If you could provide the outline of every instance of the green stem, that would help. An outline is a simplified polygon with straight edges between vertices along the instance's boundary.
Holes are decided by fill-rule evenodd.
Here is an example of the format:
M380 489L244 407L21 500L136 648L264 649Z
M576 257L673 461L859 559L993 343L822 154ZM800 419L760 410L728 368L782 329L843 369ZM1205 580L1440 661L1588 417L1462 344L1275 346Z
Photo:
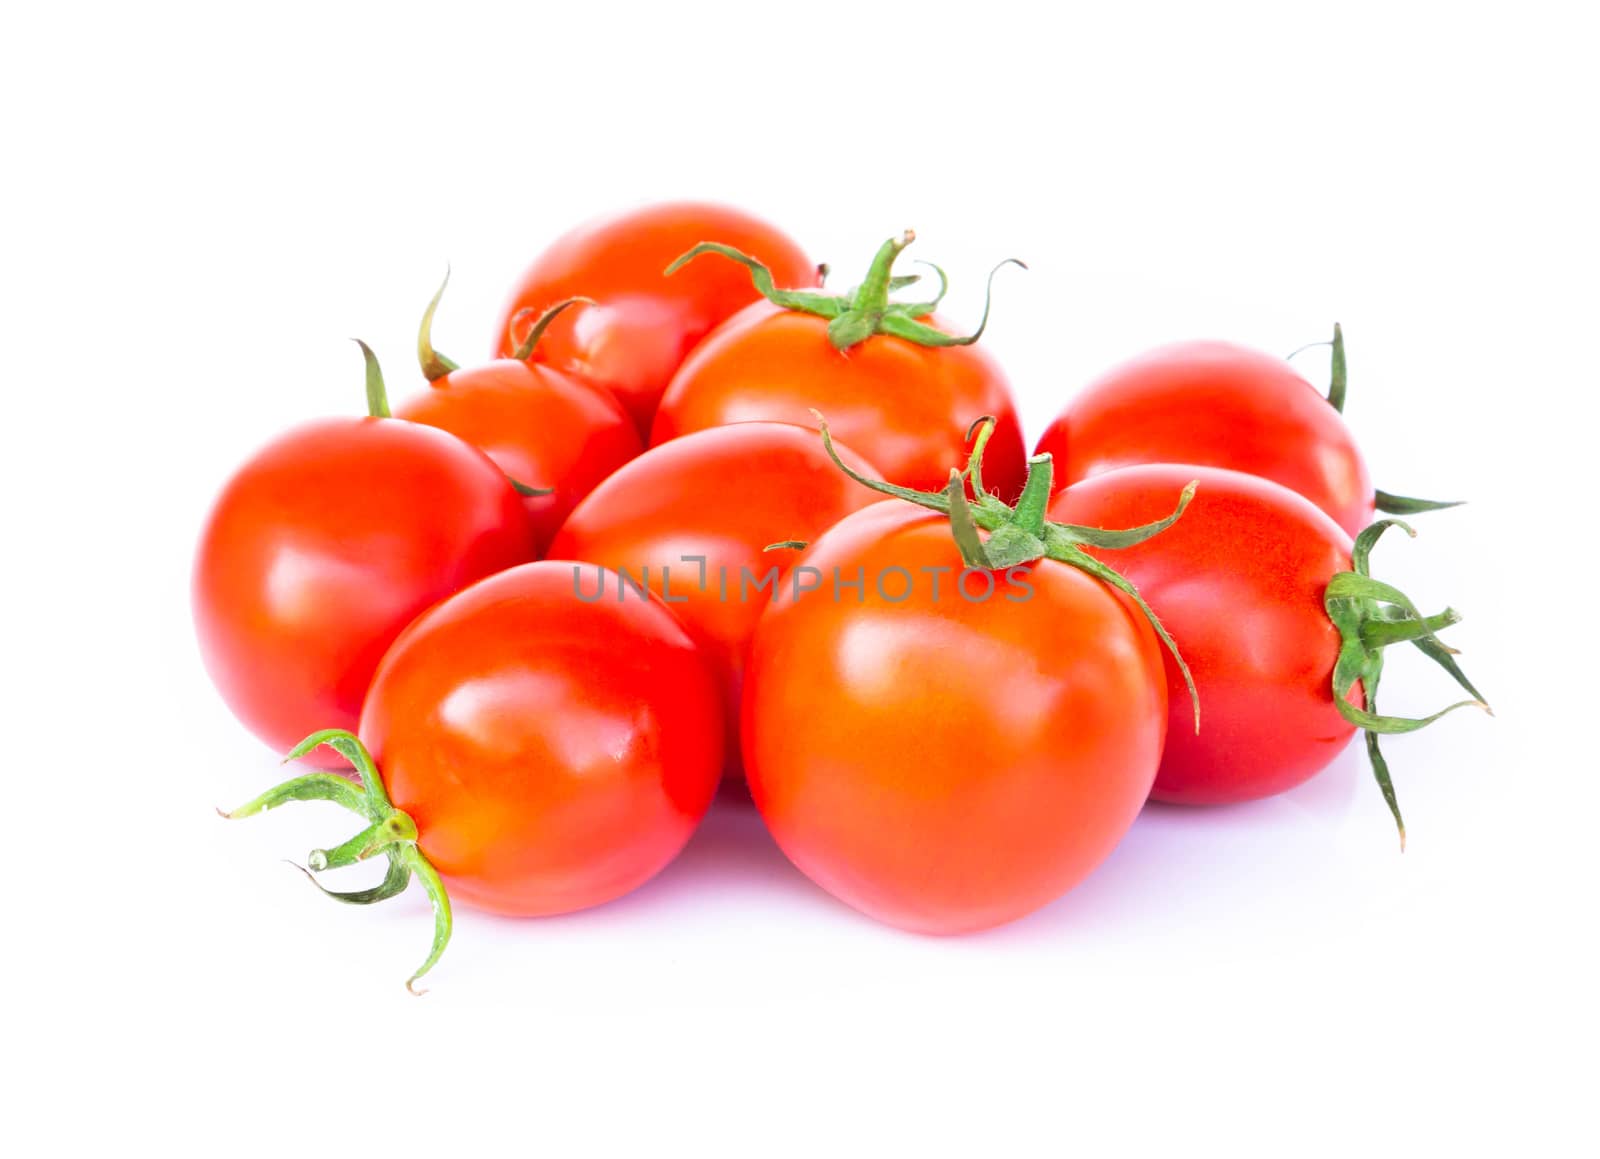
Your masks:
M295 747L284 760L298 759L324 744L348 759L362 779L362 787L329 773L309 773L286 782L223 816L241 819L291 800L332 800L350 809L371 822L361 832L331 849L312 851L303 870L326 895L345 904L368 905L402 893L414 873L431 900L435 917L433 942L423 965L406 981L407 988L417 994L414 983L435 966L449 941L452 927L450 902L441 878L418 846L418 830L411 816L393 806L375 762L358 737L344 729L329 729L312 734ZM345 892L328 890L311 875L330 869L352 865L382 854L390 863L383 883L370 889Z
M994 274L1011 263L1025 269L1027 265L1018 259L1007 259L990 270L983 317L974 333L964 336L950 335L921 320L939 306L949 285L943 269L929 262L941 281L938 295L929 302L891 302L890 293L915 283L915 276L894 276L893 263L915 237L914 231L908 230L884 242L876 253L861 284L844 294L776 287L770 270L760 261L732 247L716 242L701 242L674 260L664 272L671 276L690 261L707 254L720 256L745 266L759 295L779 307L830 320L826 331L831 344L842 353L878 334L889 335L930 348L970 345L981 337L989 319Z
M448 266L444 279L423 313L418 336L418 356L422 372L429 382L434 382L458 368L458 364L434 349L431 338L431 327L434 316L450 277Z
M562 312L577 304L594 305L593 299L581 296L574 296L555 304L539 315L522 343L515 352L513 356L516 361L525 361L531 357L539 342L550 325ZM513 330L520 319L533 311L523 309L512 319L511 326Z
M1434 633L1458 622L1461 617L1452 609L1424 618L1404 592L1370 577L1370 553L1386 529L1397 526L1413 537L1414 529L1397 520L1377 520L1357 537L1352 550L1352 569L1331 576L1323 599L1327 615L1342 637L1332 676L1332 696L1343 717L1366 732L1366 745L1375 779L1397 825L1402 851L1405 846L1405 828L1388 765L1377 743L1380 735L1414 732L1459 709L1474 706L1489 712L1488 706L1456 664L1451 649L1441 643ZM1377 693L1383 671L1384 649L1392 644L1410 642L1447 672L1473 696L1422 718L1383 715L1376 710ZM1357 683L1361 685L1365 707L1358 707L1350 701Z
M1341 324L1335 323L1332 344L1332 354L1330 384L1328 400L1335 410L1341 413L1344 409L1347 387L1347 361Z
M354 339L360 348L364 359L366 372L366 391L368 414L374 418L386 418L391 417L383 376L376 356L367 344L359 339Z

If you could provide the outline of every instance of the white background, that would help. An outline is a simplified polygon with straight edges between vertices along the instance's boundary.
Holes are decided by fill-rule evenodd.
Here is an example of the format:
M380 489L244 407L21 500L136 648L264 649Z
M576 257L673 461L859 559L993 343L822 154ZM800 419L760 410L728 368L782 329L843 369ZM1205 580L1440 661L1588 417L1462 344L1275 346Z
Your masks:
M1573 5L1520 4L1488 17L1460 5L1092 6L802 4L507 6L12 6L4 19L0 283L3 413L6 950L1 994L13 1154L64 1153L73 1142L212 1153L325 1154L357 1146L454 1154L1211 1154L1594 1152L1595 933L1592 565L1597 291L1594 38ZM306 416L360 410L359 334L383 355L396 397L420 385L410 353L416 318L448 260L456 274L434 333L457 360L484 356L502 292L543 243L587 215L671 195L725 199L777 221L849 281L882 239L909 225L954 278L949 315L975 320L988 266L1015 254L1033 269L1001 275L987 345L1011 372L1032 438L1088 375L1159 340L1217 335L1284 353L1345 323L1352 370L1348 415L1386 489L1472 499L1380 549L1377 565L1431 610L1450 602L1468 617L1452 636L1499 717L1465 714L1387 746L1412 834L1404 855L1356 748L1302 790L1245 808L1147 811L1112 859L1080 889L1028 920L984 936L934 941L875 926L814 889L779 856L750 811L720 806L677 864L625 901L560 920L516 922L465 914L423 1000L400 987L429 936L421 894L363 912L326 904L281 859L346 835L343 815L311 806L229 826L213 815L276 778L275 758L233 722L200 673L187 612L187 574L199 518L225 474L275 431ZM1397 660L1386 683L1389 711L1423 710L1451 694L1440 673ZM1300 364L1324 382L1325 351Z

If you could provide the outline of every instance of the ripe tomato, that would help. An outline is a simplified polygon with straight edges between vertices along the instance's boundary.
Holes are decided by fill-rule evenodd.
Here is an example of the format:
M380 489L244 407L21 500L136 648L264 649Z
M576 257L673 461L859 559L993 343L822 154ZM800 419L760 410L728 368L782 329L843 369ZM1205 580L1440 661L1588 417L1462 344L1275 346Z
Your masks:
M1229 468L1269 479L1305 496L1353 537L1373 520L1375 494L1369 472L1351 433L1338 410L1283 359L1228 343L1196 340L1163 346L1111 369L1074 396L1041 438L1036 450L1051 453L1057 464L1057 486L1063 488L1120 466L1166 462Z
M980 460L995 423L983 426L966 472L953 472L944 493L923 493L854 476L873 490L899 497L848 515L813 543L760 619L752 645L742 706L743 758L753 797L779 845L801 870L839 899L887 923L932 934L976 930L1022 917L1072 887L1105 858L1131 824L1147 796L1160 758L1169 700L1156 637L1173 647L1132 586L1078 545L1131 543L1160 533L1182 514L1188 493L1175 488L1176 511L1147 526L1109 533L1045 522L1051 461L1036 458L1015 508L984 488Z
M377 661L407 623L430 604L473 581L534 557L532 533L517 494L498 468L478 450L442 431L386 417L318 419L283 434L252 457L226 484L203 527L195 564L191 598L205 668L231 709L262 740L282 752L315 728L353 728ZM373 412L388 413L369 351L369 384L376 378Z
M622 405L606 390L528 360L546 326L574 302L557 303L535 327L518 355L463 370L433 350L429 324L440 297L436 295L425 315L418 343L423 368L432 388L407 400L395 411L396 417L446 430L478 447L522 486L543 493L523 494L539 554L579 499L642 449L637 431Z
M1371 706L1385 644L1411 639L1480 699L1431 634L1459 618L1451 611L1423 619L1401 594L1366 577L1366 554L1384 524L1375 525L1357 544L1324 512L1287 488L1247 474L1215 468L1158 464L1122 468L1077 483L1055 497L1049 508L1052 519L1091 526L1122 526L1157 516L1170 505L1171 491L1191 478L1199 481L1196 496L1182 520L1159 536L1112 553L1088 549L1116 566L1141 592L1182 648L1205 712L1199 733L1181 727L1182 705L1175 707L1153 797L1190 805L1235 802L1276 794L1302 782L1332 762L1357 727L1367 728L1376 774L1399 821L1386 768L1376 748L1377 733L1408 731L1424 722L1377 716ZM1361 614L1348 635L1330 617L1329 598L1349 588ZM1168 663L1169 689L1180 674Z
M1167 694L1156 637L1134 609L1104 584L1073 568L1044 559L1023 575L993 574L993 595L969 599L955 587L964 567L946 519L894 499L847 517L821 536L802 561L826 577L822 588L794 597L791 584L774 599L758 626L748 665L743 717L744 759L752 795L779 846L802 871L840 900L888 924L932 934L977 930L1017 919L1066 892L1105 858L1135 820L1153 781L1166 728ZM829 586L836 569L846 578L865 575L863 595L836 599ZM965 583L974 598L988 589L975 572Z
M242 817L293 799L331 797L373 822L371 827L336 849L313 851L309 866L316 872L385 853L392 865L384 886L340 899L371 902L402 890L411 871L418 873L436 905L434 949L412 981L433 966L450 935L450 897L495 913L525 916L555 914L602 904L640 886L674 859L710 803L720 774L723 732L719 689L702 656L677 620L655 599L585 603L576 598L571 568L536 562L494 575L425 612L396 640L377 671L361 717L360 736L318 734L299 747L329 742L350 756L363 775L364 789L323 773L289 781L229 815Z
M972 343L982 332L960 339L933 311L939 302L889 304L892 263L914 236L908 232L881 248L863 285L848 295L784 292L751 258L724 246L697 247L691 254L710 252L748 264L769 300L749 306L714 331L682 364L663 397L650 436L652 446L716 425L759 419L813 426L812 411L825 414L833 431L891 481L920 490L942 490L951 465L963 459L969 425L986 414L997 420L986 464L990 483L1003 499L1015 499L1023 482L1025 449L1009 386L998 364ZM686 271L720 262L694 260Z
M514 286L497 325L496 357L510 357L523 343L532 318L522 316L525 310L542 311L559 301L576 296L589 296L597 305L555 322L539 351L542 361L611 390L629 411L642 434L647 432L661 393L689 350L719 323L758 297L740 271L710 263L668 279L662 272L673 259L701 241L722 241L753 253L770 266L784 286L818 285L818 268L796 243L767 223L734 209L705 203L677 202L653 205L587 223L560 238L535 260Z
M620 571L665 599L717 667L728 703L728 772L739 776L737 716L745 657L756 622L794 552L765 552L764 547L786 539L811 540L849 513L878 498L834 467L815 433L788 424L751 422L703 431L650 450L604 482L574 510L551 544L551 558L585 561ZM586 596L599 592L593 568L580 571ZM872 476L872 469L851 451L840 451L857 472ZM636 598L621 589L600 595L607 599Z

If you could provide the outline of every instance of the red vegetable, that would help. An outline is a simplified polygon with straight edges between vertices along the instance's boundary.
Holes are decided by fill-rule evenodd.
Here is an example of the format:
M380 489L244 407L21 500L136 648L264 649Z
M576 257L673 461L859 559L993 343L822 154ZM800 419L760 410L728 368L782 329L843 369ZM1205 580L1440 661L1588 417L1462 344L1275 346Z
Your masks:
M333 799L370 823L360 834L334 849L313 851L308 863L314 873L383 855L390 869L382 886L334 897L363 905L395 895L416 872L435 905L435 933L431 953L407 986L431 969L451 936L450 896L496 913L525 916L555 914L601 904L633 890L663 868L684 845L712 798L721 768L723 731L718 689L705 661L677 621L654 599L584 603L576 598L569 566L537 562L495 575L427 611L408 628L382 660L361 717L360 738L335 730L307 737L291 757L326 743L349 758L363 776L360 789L343 777L317 773L293 779L229 814L240 818L297 799Z
M1374 705L1385 645L1409 640L1448 671L1474 697L1450 708L1483 702L1435 634L1460 618L1451 610L1424 618L1403 594L1368 577L1368 554L1382 531L1397 521L1380 521L1353 542L1326 514L1285 487L1238 472L1182 465L1126 467L1077 483L1054 498L1051 517L1092 526L1121 526L1160 514L1174 489L1191 477L1199 482L1196 496L1181 522L1160 536L1115 553L1115 564L1139 589L1183 649L1205 714L1199 733L1178 727L1182 713L1175 710L1153 796L1161 800L1197 804L1243 801L1282 792L1320 771L1341 751L1356 728L1364 728L1377 779L1405 837L1393 788L1376 740L1380 734L1413 731L1444 713L1417 720L1378 715ZM1168 664L1169 688L1177 689L1180 672Z
M1267 478L1305 496L1354 537L1372 521L1375 507L1390 513L1412 513L1455 505L1375 492L1367 467L1341 414L1347 382L1342 330L1335 328L1333 385L1326 399L1283 359L1231 344L1213 341L1184 342L1158 348L1110 370L1076 395L1041 438L1036 451L1052 454L1057 464L1057 486L1062 488L1118 467L1151 463L1182 463L1228 468Z
M917 489L941 490L950 464L964 457L968 423L985 414L996 419L987 468L990 484L1003 498L1014 499L1023 482L1025 450L1010 390L997 363L973 344L982 334L989 310L974 334L958 338L934 312L944 294L945 276L936 266L941 288L934 300L917 303L890 303L889 291L917 280L892 277L893 262L914 237L909 231L881 247L861 287L845 295L782 288L781 274L729 245L705 244L690 250L672 265L673 277L718 262L692 261L707 253L744 263L766 301L749 307L716 330L684 362L664 396L651 433L651 445L715 426L760 418L814 427L813 409L825 413L837 435L891 481Z
M532 559L533 535L518 496L499 468L479 451L446 432L390 418L378 364L366 346L370 418L326 418L292 429L259 451L227 482L205 524L197 553L192 590L195 620L204 664L229 707L252 732L281 752L317 727L353 728L377 661L402 629L424 608L481 577Z
M778 844L802 871L838 898L881 921L922 932L956 933L1018 919L1067 891L1103 860L1128 829L1150 791L1166 730L1167 694L1157 638L1124 581L1080 549L1079 543L1119 544L1155 534L1178 515L1130 532L1102 533L1044 523L1050 460L1041 459L1014 511L983 490L980 470L968 469L977 502L963 499L966 480L954 472L946 492L931 495L864 480L876 491L901 497L847 516L813 543L791 575L813 568L818 589L800 594L786 584L758 624L749 662L743 707L744 760L752 794ZM836 576L862 585L840 590ZM1180 690L1180 711L1192 701Z
M552 558L587 561L629 574L628 578L665 599L717 667L728 703L728 772L739 776L737 716L745 658L755 625L792 553L767 553L764 548L789 537L814 538L845 515L875 501L875 496L836 470L814 433L784 423L750 422L701 432L648 451L601 484L572 514L551 545ZM601 592L592 567L580 571L585 593L609 599L638 598L631 589ZM876 476L861 458L840 450L857 472Z
M654 205L588 223L561 237L536 259L515 285L498 322L496 354L508 358L524 344L533 318L557 302L581 295L597 303L586 311L556 321L545 337L538 356L553 366L611 390L629 411L642 434L647 432L661 394L687 353L716 325L758 297L741 272L706 262L685 277L663 278L665 266L690 247L707 240L720 239L760 257L787 286L817 285L818 269L797 244L770 225L735 209L703 203L680 202Z
M405 401L395 412L396 417L446 430L480 448L520 486L540 554L578 500L643 449L637 431L622 405L606 390L529 361L544 330L577 299L556 303L536 322L515 356L464 370L432 348L431 321L444 289L442 285L425 313L419 335L419 360L432 388Z

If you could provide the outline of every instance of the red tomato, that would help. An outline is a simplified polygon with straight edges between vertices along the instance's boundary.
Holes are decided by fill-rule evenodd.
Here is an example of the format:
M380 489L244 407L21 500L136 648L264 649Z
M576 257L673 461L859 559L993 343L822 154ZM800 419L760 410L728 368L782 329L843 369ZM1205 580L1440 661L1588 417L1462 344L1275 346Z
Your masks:
M824 413L833 432L893 482L922 490L942 490L952 465L964 460L969 426L985 414L997 419L986 466L989 484L1003 499L1015 499L1025 475L1025 449L1010 389L998 364L976 345L924 345L950 339L954 329L928 309L886 315L898 328L841 333L839 313L883 320L891 262L909 240L910 234L887 244L855 299L819 294L777 295L777 301L752 304L718 328L684 361L662 399L650 436L652 446L712 426L763 419L815 427L812 411ZM674 278L700 266L726 264L713 257L688 263ZM861 301L875 285L884 303Z
M794 551L767 552L762 549L781 540L812 540L844 516L878 498L834 467L815 433L787 424L753 422L707 430L648 451L601 484L572 514L551 545L551 558L585 561L622 571L666 600L717 667L728 702L728 772L739 776L737 715L745 658L756 622L767 603L779 573L794 559ZM580 571L586 596L599 592L594 568ZM875 474L859 457L840 449L857 473ZM635 597L620 590L603 593L606 598Z
M431 389L404 402L394 413L400 418L446 430L480 448L520 485L547 493L524 496L539 554L576 503L597 484L643 449L631 418L610 392L547 367L516 358L499 359L481 366L462 369L433 352L429 327L437 295L424 318L419 347Z
M377 662L402 629L424 608L477 579L533 558L535 544L521 501L498 467L476 449L447 433L393 418L326 418L290 430L257 453L226 483L203 528L193 576L193 607L204 664L230 708L262 740L282 752L316 728L353 728Z
M552 915L599 904L629 892L657 873L679 852L708 806L721 773L723 728L718 690L705 660L673 616L655 599L582 603L577 597L571 567L548 562L523 566L485 580L419 617L383 659L362 714L360 731L384 777L395 806L415 819L419 846L455 896L481 908L512 915Z
M1168 462L1228 468L1269 479L1305 496L1353 536L1373 521L1375 493L1367 467L1342 416L1319 391L1280 358L1224 342L1196 341L1163 346L1110 370L1076 395L1044 434L1036 449L1054 456L1059 488L1122 466Z
M532 263L513 288L497 325L496 354L505 358L521 346L533 318L518 316L530 308L537 313L564 299L584 295L598 304L554 323L538 354L549 364L611 390L631 413L641 433L647 432L662 391L690 349L716 325L758 297L747 276L737 269L709 262L669 278L662 274L667 265L691 246L709 240L724 241L759 256L784 286L815 286L819 270L796 243L770 225L737 210L712 204L679 202L649 206L587 223L560 238Z
M753 796L780 847L801 870L843 902L892 925L935 934L975 930L1017 919L1067 891L1106 857L1132 823L1151 788L1166 726L1167 694L1156 637L1136 610L1104 584L1069 566L1041 559L1027 571L966 573L947 519L894 499L849 516L821 536L800 562L822 574L822 587L796 597L789 583L761 617L750 654L743 705L744 761ZM846 580L864 577L862 591L832 589L834 570Z
M1299 784L1332 762L1358 726L1365 729L1374 773L1405 838L1387 766L1377 748L1378 734L1412 731L1459 707L1487 707L1434 633L1460 619L1453 610L1424 618L1403 594L1368 577L1366 555L1389 520L1363 531L1355 544L1335 522L1302 496L1269 481L1234 471L1185 465L1145 465L1114 470L1076 484L1056 496L1049 509L1051 519L1093 527L1124 526L1158 516L1170 506L1172 490L1191 478L1199 481L1196 496L1182 519L1158 536L1114 552L1086 549L1114 566L1138 588L1182 649L1205 713L1199 733L1180 726L1188 716L1175 706L1154 798L1197 805L1267 797ZM1380 716L1372 706L1386 645L1411 641L1474 697L1422 719ZM1182 689L1181 676L1168 661L1168 683L1174 693ZM1341 705L1334 687L1346 689Z
M390 872L376 888L333 896L364 905L400 893L415 872L435 905L433 950L407 986L434 966L451 936L451 896L496 913L531 916L567 912L607 902L643 884L677 855L710 803L723 761L720 690L699 652L677 620L655 599L585 604L577 598L569 566L538 562L501 572L435 606L412 623L383 658L361 714L360 737L334 731L307 737L290 756L324 743L347 756L361 774L362 786L324 772L295 777L228 815L244 817L295 799L332 799L372 823L338 848L313 851L308 860L312 873L384 855Z
M1152 465L1124 468L1083 481L1056 496L1049 509L1052 519L1087 526L1122 527L1148 521L1170 509L1172 491L1192 479L1200 484L1184 518L1152 540L1114 552L1088 549L1133 581L1178 642L1195 681L1204 713L1200 732L1184 726L1188 707L1174 695L1166 749L1152 795L1159 800L1198 804L1240 801L1276 794L1302 782L1334 760L1356 728L1338 711L1331 691L1341 636L1324 610L1323 595L1331 575L1351 568L1351 537L1306 499L1274 483L1237 472L1183 465ZM1184 687L1174 665L1169 672L1169 693ZM1364 704L1358 691L1351 703Z

